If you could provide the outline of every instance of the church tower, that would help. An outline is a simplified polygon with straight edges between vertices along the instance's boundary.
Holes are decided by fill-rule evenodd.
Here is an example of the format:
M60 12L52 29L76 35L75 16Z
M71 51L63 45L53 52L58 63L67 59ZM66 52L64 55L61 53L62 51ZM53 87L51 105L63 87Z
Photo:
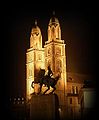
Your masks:
M58 76L56 75L60 74L60 79L59 79L57 84L56 85L56 91L55 91L59 98L59 102L60 106L63 106L65 104L66 88L67 84L66 77L66 62L65 47L64 40L61 40L61 30L60 26L59 21L55 16L54 14L53 16L50 20L48 26L48 41L45 42L45 47L44 45L45 51L45 71L49 65L50 66L52 71L55 76Z
M27 100L30 99L31 93L35 92L34 91L34 90L31 86L32 82L34 81L38 74L38 70L39 71L41 67L41 69L45 69L46 72L49 65L53 73L53 74L55 78L58 74L60 75L60 79L59 79L57 84L56 85L56 91L55 91L59 98L59 100L60 106L64 106L65 102L66 92L67 85L66 74L66 62L65 45L64 40L61 39L61 30L59 20L53 15L49 22L48 27L48 39L45 43L44 48L42 48L42 36L41 31L37 24L37 21L35 21L35 24L31 30L30 39L30 47L31 48L27 49L26 58L26 96Z
M41 31L37 24L37 21L35 21L35 25L33 27L31 31L30 38L30 47L31 48L27 49L26 58L26 96L27 100L30 99L31 92L32 94L34 91L35 90L31 87L31 83L33 82L37 75L40 68L43 69L45 68L44 52L44 48L42 48L42 36Z

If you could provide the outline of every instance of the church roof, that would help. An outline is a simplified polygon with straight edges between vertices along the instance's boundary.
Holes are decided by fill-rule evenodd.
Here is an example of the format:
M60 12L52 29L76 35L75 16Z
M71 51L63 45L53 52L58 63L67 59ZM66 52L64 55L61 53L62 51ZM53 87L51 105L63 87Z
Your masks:
M41 31L38 25L37 26L37 21L35 19L35 24L32 28L31 32L36 33L40 33Z
M55 12L53 12L53 16L50 18L49 25L54 24L52 23L56 24L59 24L59 20L58 19L55 15Z
M52 17L49 22L49 25L53 23L55 23L59 24L59 22L58 18L54 17Z
M77 73L67 72L67 82L78 83L84 83L84 80L91 80L91 76L90 75L82 74Z

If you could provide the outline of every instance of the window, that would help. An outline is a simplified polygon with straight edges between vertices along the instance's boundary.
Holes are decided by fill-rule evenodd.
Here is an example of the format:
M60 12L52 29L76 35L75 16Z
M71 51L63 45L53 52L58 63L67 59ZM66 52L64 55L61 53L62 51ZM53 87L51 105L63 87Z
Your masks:
M78 87L76 85L76 94L78 94Z
M70 98L70 104L72 104L72 98Z
M61 49L62 48L58 47L56 49L56 55L61 55Z
M76 86L72 86L72 94L78 94L78 87Z
M61 73L62 71L62 61L60 59L56 61L56 72L57 72Z
M75 90L73 85L72 88L72 94L75 94Z

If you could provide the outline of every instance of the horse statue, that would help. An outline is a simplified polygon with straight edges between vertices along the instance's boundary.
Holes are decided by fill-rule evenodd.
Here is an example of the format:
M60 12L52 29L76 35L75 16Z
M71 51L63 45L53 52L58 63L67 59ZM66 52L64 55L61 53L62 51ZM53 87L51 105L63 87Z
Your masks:
M55 76L57 77L53 77L53 74L51 70L50 66L48 66L48 69L46 73L44 69L40 69L37 77L32 83L31 85L33 89L34 88L33 84L39 84L40 86L40 88L38 89L40 89L38 94L40 94L42 89L43 84L45 87L46 85L48 89L46 91L45 90L43 94L45 94L49 89L50 91L50 86L51 88L52 86L53 90L50 94L54 92L56 90L55 85L56 85L58 80L59 80L60 76L60 75Z
M48 89L42 94L45 94L49 89L50 91L50 86L51 88L52 86L53 90L50 94L54 92L56 89L55 84L56 86L58 79L59 81L59 76L57 76L54 78L49 77L47 80L45 76L45 79L44 77L43 84L46 84L44 85L48 87Z

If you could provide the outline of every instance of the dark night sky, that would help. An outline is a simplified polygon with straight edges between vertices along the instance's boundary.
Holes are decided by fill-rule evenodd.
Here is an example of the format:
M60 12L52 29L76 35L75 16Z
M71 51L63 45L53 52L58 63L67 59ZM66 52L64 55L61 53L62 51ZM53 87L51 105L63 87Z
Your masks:
M2 61L6 62L3 67L4 73L4 78L6 82L5 84L9 95L24 95L25 89L25 57L26 49L29 48L29 41L30 33L31 29L34 24L34 20L37 19L39 27L40 27L42 33L43 39L43 44L47 39L47 27L49 20L50 19L52 15L52 11L55 10L56 17L58 17L61 27L62 35L62 39L64 39L66 44L67 64L67 71L71 72L75 72L87 74L94 74L95 58L95 44L94 28L96 20L95 17L94 5L93 3L87 4L89 3L67 3L64 1L66 3L59 3L51 5L52 3L48 2L45 4L30 3L21 4L15 3L8 5L6 3L6 9L3 13L3 23L4 21L3 28L3 34L4 32L3 39L3 44L4 48L3 52L4 60Z

